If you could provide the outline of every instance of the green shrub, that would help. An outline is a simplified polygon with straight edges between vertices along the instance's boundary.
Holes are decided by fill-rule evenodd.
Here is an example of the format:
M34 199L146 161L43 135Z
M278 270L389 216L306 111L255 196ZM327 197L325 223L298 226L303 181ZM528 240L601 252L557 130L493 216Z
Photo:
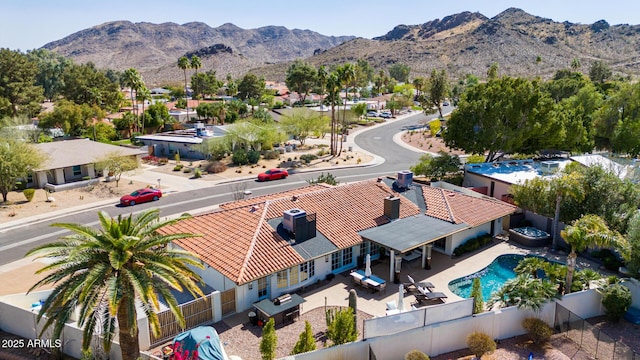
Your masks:
M299 340L295 345L291 355L294 355L308 352L316 350L316 344L313 332L312 331L311 324L307 321L305 321L305 328L304 332L299 335Z
M430 360L429 356L418 350L412 350L405 354L404 359L407 360Z
M247 153L244 149L239 149L235 151L234 151L232 156L232 160L233 164L238 165L245 165L249 163L249 161Z
M275 326L274 319L270 318L263 328L262 331L262 337L259 349L263 360L271 360L275 359L275 353L277 346L277 335L275 330Z
M183 173L191 173L192 171L192 169L188 167L186 167L183 169Z
M89 176L83 176L82 179L84 181L89 180L92 178Z
M476 331L470 334L467 338L467 344L471 352L479 359L486 353L490 353L496 349L496 344L494 340L488 335L484 333Z
M265 160L268 160L279 159L280 155L278 151L274 150L269 150L265 152L263 156Z
M621 318L628 309L632 302L632 296L630 290L625 286L616 283L608 286L601 290L602 296L602 303L605 308L605 313L609 320L616 322Z
M194 176L194 178L200 178L202 177L202 173L200 169L195 169Z
M356 341L358 337L357 326L354 325L354 318L353 309L346 307L348 308L334 309L327 309L326 313L327 327L327 338L332 341L332 345L339 345L351 342Z
M546 324L545 322L537 318L529 317L522 320L522 326L527 332L530 338L534 344L541 345L546 344L550 339L553 333L553 329Z
M181 171L183 167L183 165L176 165L175 167L174 165L173 171Z
M178 165L180 162L180 155L181 154L177 153L174 155L174 159Z
M30 202L33 200L35 193L35 189L29 188L30 189L25 189L24 188L23 193L28 202Z
M212 161L207 164L205 169L208 173L212 173L212 174L224 172L227 168L225 164L219 161Z
M252 164L257 164L260 159L260 152L253 150L247 152L247 158L249 163Z
M304 162L305 164L309 164L312 160L316 160L318 157L317 155L311 154L305 154L300 156L300 160Z
M455 256L459 256L465 253L474 251L491 242L493 238L488 234L484 234L474 238L470 239L465 242L454 249L453 253Z

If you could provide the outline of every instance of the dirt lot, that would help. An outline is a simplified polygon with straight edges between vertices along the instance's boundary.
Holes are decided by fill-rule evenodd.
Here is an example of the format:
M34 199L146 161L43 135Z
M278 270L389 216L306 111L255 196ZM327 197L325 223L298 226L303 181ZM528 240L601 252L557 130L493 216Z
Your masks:
M444 151L453 155L464 155L465 153L460 150L453 150L447 147L441 137L434 137L427 131L415 130L413 131L409 131L402 135L402 141L411 146L425 151L433 153L437 153L440 151Z

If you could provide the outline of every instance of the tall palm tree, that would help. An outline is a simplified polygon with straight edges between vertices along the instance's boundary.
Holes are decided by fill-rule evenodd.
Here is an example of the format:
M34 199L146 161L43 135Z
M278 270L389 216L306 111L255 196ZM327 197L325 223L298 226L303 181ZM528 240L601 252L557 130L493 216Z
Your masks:
M151 94L149 89L143 84L142 84L139 89L138 89L136 94L136 98L142 101L142 113L140 117L141 126L141 130L142 134L145 134L145 103L146 101L151 99Z
M342 150L342 138L344 134L346 123L346 111L348 91L349 86L354 83L356 74L355 73L355 68L353 64L347 63L337 69L337 73L340 81L345 87L345 101L343 107L342 129L340 129L340 136L341 134L340 143L340 149L338 152L338 157Z
M597 215L587 214L578 219L561 231L562 238L572 247L567 259L567 270L565 292L570 293L575 269L576 265L577 253L587 250L588 248L597 246L602 247L610 247L617 243L620 236L616 231L610 230L604 220Z
M33 290L43 285L52 284L56 286L46 300L38 317L38 321L46 315L46 321L42 331L53 325L55 338L59 338L65 325L76 309L80 309L79 324L83 329L82 349L88 349L96 329L103 333L103 346L108 353L116 330L116 319L123 360L136 360L139 356L138 329L136 313L136 303L141 303L156 336L160 336L160 326L156 312L160 308L159 294L184 328L185 322L171 289L181 291L186 288L194 297L204 295L196 283L201 279L189 266L201 267L200 262L188 252L170 249L167 245L174 240L193 237L198 235L183 233L165 235L160 230L185 218L180 217L173 220L159 221L159 209L150 209L135 216L111 218L104 212L97 213L102 227L98 230L90 226L68 223L59 223L52 225L72 231L71 235L62 237L60 241L42 245L29 251L26 255L53 259L52 263L40 269L36 273L50 273L28 290Z
M185 92L185 97L187 116L187 122L189 119L189 109L188 105L187 86L187 76L186 72L191 66L191 64L189 60L186 56L183 56L179 58L178 63L178 67L183 70L184 74L184 80L185 84L184 88Z
M196 89L194 89L195 93L197 96L198 102L198 106L199 104L199 98L198 85L199 79L197 79L198 75L198 69L202 67L202 63L199 57L195 55L193 55L190 60L190 67L194 69L195 70L196 84Z
M130 87L130 96L132 105L132 109L135 109L133 114L138 115L137 106L137 99L134 100L134 96L133 93L135 89L136 95L139 88L142 84L142 80L141 76L135 68L130 68L125 70L123 74L123 85Z
M553 224L552 245L552 249L557 249L558 244L557 240L560 217L560 209L563 199L568 198L572 198L579 201L583 199L585 195L582 183L582 176L578 171L573 171L554 178L550 182L550 192L556 198Z
M326 88L327 98L329 100L331 107L331 145L330 147L331 155L335 156L337 153L337 142L338 138L336 128L337 130L337 124L335 112L335 107L339 99L341 86L339 78L337 72L332 72L327 78L326 84Z

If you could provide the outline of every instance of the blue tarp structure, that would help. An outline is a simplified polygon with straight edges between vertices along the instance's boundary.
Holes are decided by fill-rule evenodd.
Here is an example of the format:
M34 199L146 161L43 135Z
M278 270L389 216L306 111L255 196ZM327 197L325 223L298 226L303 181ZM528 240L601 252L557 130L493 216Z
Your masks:
M187 358L191 359L210 360L225 360L219 337L215 329L209 326L201 326L182 333L175 337L173 341L174 359L178 360ZM197 351L197 358L192 355Z

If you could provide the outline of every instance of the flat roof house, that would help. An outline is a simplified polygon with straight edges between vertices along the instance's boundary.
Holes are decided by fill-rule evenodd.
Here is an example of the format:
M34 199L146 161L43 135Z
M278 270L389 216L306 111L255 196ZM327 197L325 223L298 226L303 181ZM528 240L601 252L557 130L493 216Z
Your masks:
M165 233L192 232L203 236L174 241L173 245L193 253L200 258L205 268L198 271L209 286L221 292L222 316L250 309L255 302L293 292L302 287L313 284L329 275L343 272L357 267L368 253L378 258L381 245L401 256L419 249L423 249L423 267L427 248L450 254L456 246L482 233L498 233L502 231L502 218L514 212L516 207L480 195L472 196L459 192L411 183L399 190L392 179L373 179L339 186L311 185L293 190L222 204L219 211L194 217L163 229Z

